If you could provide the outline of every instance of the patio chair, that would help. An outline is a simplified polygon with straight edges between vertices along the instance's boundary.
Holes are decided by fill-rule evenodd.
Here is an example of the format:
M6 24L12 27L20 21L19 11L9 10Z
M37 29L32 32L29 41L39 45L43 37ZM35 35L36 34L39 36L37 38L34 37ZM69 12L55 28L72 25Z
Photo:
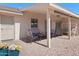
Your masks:
M32 40L31 38L31 42L35 41L40 40L43 35L39 30L38 28L31 28L33 29L29 30Z
M40 40L46 37L46 35L43 31L42 33L38 28L36 30L38 34L38 36Z
M52 28L51 30L51 37L54 37L55 36L55 32Z

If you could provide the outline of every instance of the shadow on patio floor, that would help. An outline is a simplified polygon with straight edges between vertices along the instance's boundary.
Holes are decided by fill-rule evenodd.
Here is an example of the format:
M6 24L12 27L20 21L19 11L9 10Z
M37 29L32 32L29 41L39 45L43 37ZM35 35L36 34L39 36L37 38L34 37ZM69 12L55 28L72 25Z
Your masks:
M42 46L47 47L47 45L37 42L33 42L35 43Z
M35 41L31 41L32 38L29 37L20 39L22 41L26 43L32 43L32 42L42 46L47 47L47 45L43 44L39 41L44 40L46 40L44 38L33 40Z

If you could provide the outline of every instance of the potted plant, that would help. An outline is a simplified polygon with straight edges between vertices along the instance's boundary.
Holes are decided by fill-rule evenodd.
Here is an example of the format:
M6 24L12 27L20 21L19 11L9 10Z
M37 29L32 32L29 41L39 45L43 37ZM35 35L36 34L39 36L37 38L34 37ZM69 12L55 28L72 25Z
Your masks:
M5 43L0 43L0 56L7 56L8 54L8 45Z
M9 46L9 48L8 55L11 56L18 56L20 52L21 46L18 44L13 44Z

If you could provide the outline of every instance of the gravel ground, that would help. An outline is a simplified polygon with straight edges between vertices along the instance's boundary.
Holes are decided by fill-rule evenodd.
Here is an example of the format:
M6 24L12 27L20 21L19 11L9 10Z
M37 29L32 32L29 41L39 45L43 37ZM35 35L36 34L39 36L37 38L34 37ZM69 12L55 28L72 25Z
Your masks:
M26 43L20 40L14 41L17 42L22 45L22 48L20 54L22 56L79 56L79 40L78 35L75 39L73 36L71 40L68 39L68 37L62 36L63 37L59 36L61 37L52 38L51 42L52 44L51 43L51 48L48 48L47 45L47 40L46 39L44 40L39 41L31 43ZM11 42L10 41L10 43L11 43Z

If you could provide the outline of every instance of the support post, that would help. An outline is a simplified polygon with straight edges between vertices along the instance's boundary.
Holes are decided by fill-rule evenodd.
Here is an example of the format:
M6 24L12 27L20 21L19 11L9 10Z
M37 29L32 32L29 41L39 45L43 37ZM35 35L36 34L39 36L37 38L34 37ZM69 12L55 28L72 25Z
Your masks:
M69 26L69 38L71 41L71 21L70 17L68 17L68 21L69 25L68 28Z
M77 24L76 22L75 27L74 38L74 40L77 33Z
M51 34L50 29L50 20L51 22L50 15L50 11L51 10L47 9L47 44L50 49L51 47L51 35L50 32Z
M1 41L1 15L0 17L0 43Z

